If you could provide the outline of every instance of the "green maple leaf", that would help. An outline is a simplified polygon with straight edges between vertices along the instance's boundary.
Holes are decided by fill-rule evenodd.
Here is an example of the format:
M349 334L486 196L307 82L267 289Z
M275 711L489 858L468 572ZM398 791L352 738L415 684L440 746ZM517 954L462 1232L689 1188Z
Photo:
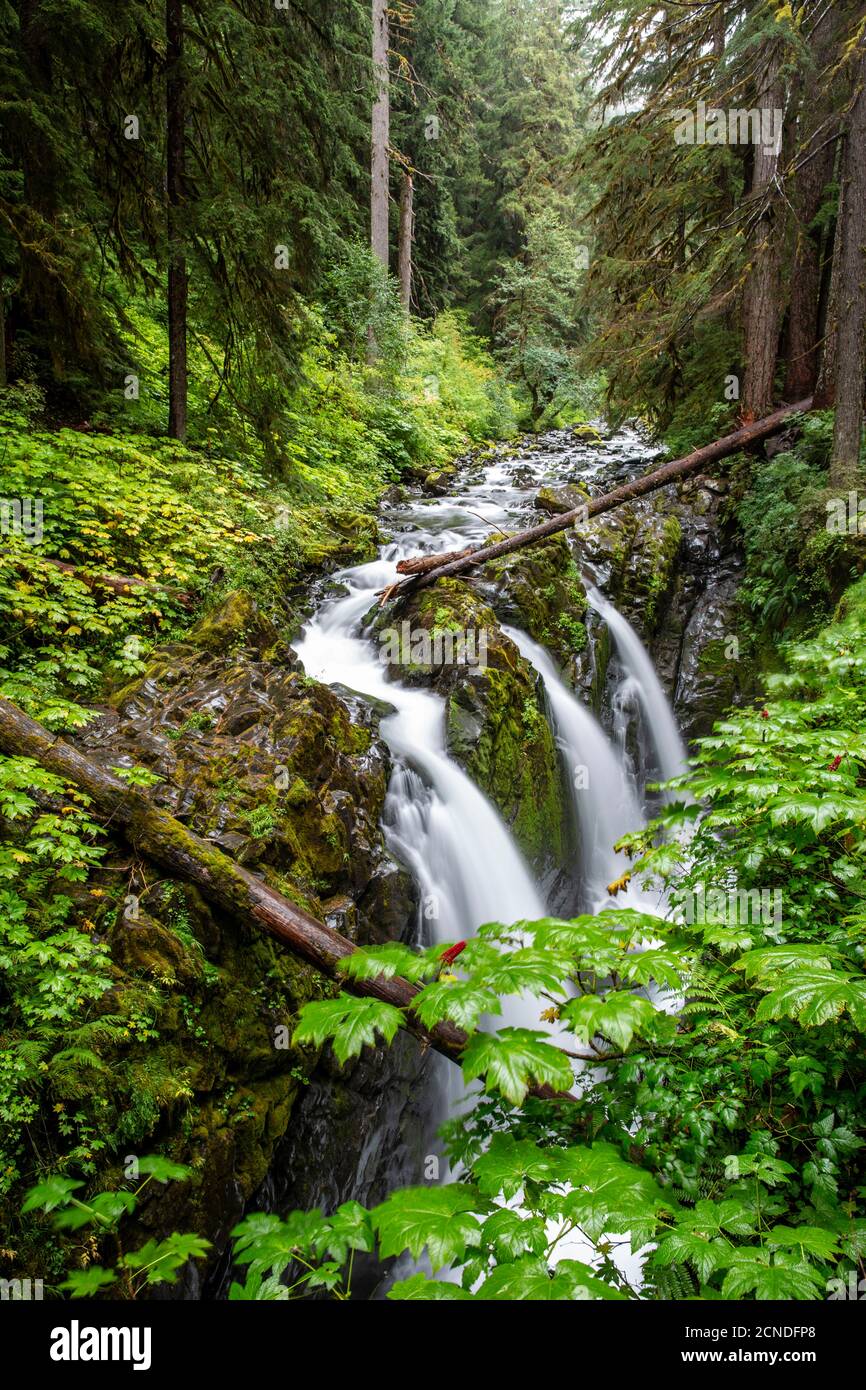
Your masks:
M72 1298L84 1298L97 1296L102 1289L114 1283L116 1277L114 1273L99 1266L93 1265L84 1270L69 1271L66 1279L60 1284L60 1288L68 1290Z
M463 1055L463 1073L467 1082L484 1075L486 1091L498 1090L515 1105L521 1104L532 1082L549 1085L557 1090L568 1091L573 1083L573 1074L568 1058L547 1040L543 1033L521 1028L503 1028L495 1035L475 1034L469 1041Z
M653 1263L663 1266L689 1262L694 1266L702 1282L706 1282L719 1265L720 1257L728 1252L730 1248L727 1243L719 1240L710 1241L692 1232L676 1230L663 1238L653 1256Z
M557 1151L541 1149L530 1140L516 1140L510 1135L499 1134L493 1137L486 1152L475 1161L473 1171L480 1191L485 1195L494 1196L500 1193L508 1200L520 1193L526 1180L543 1182L555 1179L557 1172Z
M654 1031L658 1028L659 1013L649 1001L636 995L618 991L605 996L587 995L571 1001L561 1009L561 1017L569 1026L578 1040L586 1043L597 1034L601 1034L623 1050L627 1048L636 1034Z
M734 963L733 969L743 970L747 980L755 979L770 973L802 967L828 970L832 968L832 962L826 945L786 945L784 946L751 950L743 954L738 961Z
M138 1168L140 1173L152 1176L156 1180L163 1183L172 1180L181 1180L190 1176L192 1171L189 1167L176 1163L161 1155L148 1155L138 1160Z
M501 1208L488 1218L483 1227L483 1243L491 1246L498 1261L505 1262L527 1254L538 1256L543 1254L547 1245L547 1234L544 1221L507 1208Z
M765 1237L766 1245L799 1248L822 1259L830 1259L838 1252L840 1236L829 1229L806 1226L793 1228L777 1224Z
M332 1040L335 1055L341 1063L360 1054L365 1045L375 1046L378 1033L390 1044L404 1020L401 1011L390 1004L373 999L341 995L338 999L319 1001L307 1004L302 1008L292 1042L320 1045Z
M527 1258L509 1264L499 1265L484 1282L476 1296L481 1301L579 1301L601 1299L619 1299L623 1296L594 1275L588 1267L576 1261L561 1260L551 1272L543 1259Z
M397 1283L387 1292L388 1299L398 1301L445 1301L472 1300L473 1295L458 1285L441 1281L432 1280L420 1272L413 1275L408 1279Z
M674 951L666 948L631 953L624 958L620 965L620 972L624 978L630 982L646 985L653 981L676 992L682 989L682 978L689 968L688 963Z
M544 950L526 947L501 956L496 962L476 971L476 980L500 995L527 993L535 995L543 991L553 992L560 988L563 979L568 977L574 968L574 963L568 953L547 946Z
M408 1252L417 1259L426 1246L434 1271L448 1264L461 1262L468 1248L479 1245L481 1238L481 1226L475 1211L489 1209L489 1203L473 1188L460 1183L442 1187L418 1187L399 1190L370 1213L373 1225L378 1233L380 1253L383 1258Z
M492 990L480 987L472 981L456 981L452 983L444 982L435 982L424 987L412 1002L411 1008L426 1028L431 1029L441 1022L447 1020L467 1031L473 1030L482 1014L501 1014L501 1002Z
M593 1240L607 1232L630 1231L634 1247L650 1238L655 1231L658 1213L677 1211L677 1202L660 1187L651 1174L624 1159L611 1144L598 1142L592 1146L551 1151L556 1157L558 1180L572 1189L556 1200L556 1211L580 1225Z
M80 1181L56 1175L48 1178L31 1188L28 1192L22 1206L22 1211L27 1212L39 1208L47 1212L66 1205L70 1200L72 1193L84 1185Z
M337 1260L344 1261L350 1250L372 1251L374 1244L373 1232L369 1214L358 1202L350 1201L341 1205L328 1220L327 1228L317 1242L318 1253L322 1253L326 1250Z
M438 960L429 953L416 953L400 943L388 943L381 946L356 949L354 953L342 959L338 964L338 970L349 978L367 980L381 977L388 979L398 976L414 983L435 972L438 967ZM441 952L441 948L437 948L437 957Z
M765 978L758 978L759 987L772 990L757 1008L756 1017L758 1022L786 1017L794 1019L805 1027L818 1026L838 1018L847 1011L853 1024L861 1031L866 1031L866 981L852 978L842 972L815 967L788 970L771 982Z
M737 1300L752 1292L757 1300L812 1300L822 1296L825 1289L826 1278L805 1263L793 1266L777 1263L770 1265L764 1252L739 1251L722 1285L722 1298Z
M864 817L864 802L857 797L823 794L802 793L794 796L775 798L769 803L770 818L773 825L782 825L797 823L809 824L816 836L830 826L838 824L857 824L862 822Z

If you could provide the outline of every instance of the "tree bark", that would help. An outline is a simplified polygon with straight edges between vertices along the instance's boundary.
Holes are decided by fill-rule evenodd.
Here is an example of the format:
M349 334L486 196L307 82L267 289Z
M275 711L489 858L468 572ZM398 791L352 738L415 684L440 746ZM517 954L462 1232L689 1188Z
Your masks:
M412 276L413 270L412 251L414 232L414 192L413 175L407 168L403 173L400 204L398 262L398 268L401 302L406 313L410 313L412 292Z
M169 384L168 435L183 441L187 431L187 389L188 383L187 350L188 273L184 247L183 210L185 195L185 97L183 22L184 0L166 0L167 77L166 94L167 141L167 201Z
M836 375L837 399L833 450L830 469L830 484L843 484L858 471L864 412L864 377L866 373L866 41L864 37L855 77L855 94L850 113L843 157L844 208L837 234L840 238Z
M2 284L0 284L0 388L6 387L7 383L6 334L5 306L2 289Z
M338 963L357 949L334 929L317 920L175 819L170 813L152 804L147 796L45 729L12 703L0 697L0 753L30 758L87 793L109 820L112 830L122 831L135 850L184 880L194 883L211 903L225 911L243 926L263 929L327 976L338 981L352 993L381 1000L404 1011L404 1027L422 1042L457 1063L468 1038L461 1030L446 1022L427 1031L408 1009L419 989L401 979L347 980L338 972ZM530 1087L530 1094L543 1099L574 1099L547 1086Z
M389 165L390 109L388 63L389 33L387 0L372 0L373 51L373 65L376 94L372 115L371 140L371 247L374 254L387 271L389 260Z
M588 498L586 503L503 541L462 553L457 558L438 564L424 570L408 561L418 572L385 590L383 601L402 597L433 584L439 579L462 573L482 563L522 548L604 513L619 505L645 495L770 436L784 427L793 415L812 409L812 400L806 399L792 405L784 406L763 420L748 425L723 438L597 498Z
M780 151L758 142L754 147L754 159L751 195L756 202L763 201L763 209L751 235L751 260L744 298L744 343L745 365L743 393L743 414L746 419L757 419L767 416L772 409L780 323L779 296L780 262L778 214L772 187L778 168ZM762 110L774 111L782 106L781 86L776 75L778 62L771 58L759 96L758 105Z
M828 140L827 116L833 112L825 80L821 76L826 64L837 21L832 9L828 7L810 40L812 66L803 79L799 119L800 133L797 157L805 161L795 175L792 199L796 218L794 257L791 276L785 391L785 399L798 399L815 392L818 370L818 347L821 298L821 259L823 231L812 226L822 204L824 191L833 174L837 142Z

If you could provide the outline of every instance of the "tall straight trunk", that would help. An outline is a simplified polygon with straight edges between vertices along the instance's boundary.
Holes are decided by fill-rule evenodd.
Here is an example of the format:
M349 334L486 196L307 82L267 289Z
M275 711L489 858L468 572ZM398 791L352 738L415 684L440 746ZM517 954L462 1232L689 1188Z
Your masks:
M187 428L187 395L188 379L187 354L188 274L184 246L183 208L185 197L185 97L183 23L183 0L166 0L167 76L166 105L167 131L167 193L169 385L169 435L180 440L185 440Z
M7 382L6 337L5 309L2 291L2 287L0 287L0 388L5 387Z
M843 157L843 208L839 228L838 326L836 371L837 399L833 452L830 471L831 483L842 483L858 469L864 414L864 378L866 374L866 41L864 37L855 75L855 94L850 113Z
M843 183L840 188L838 211L831 241L828 237L831 266L822 346L819 353L819 367L814 399L816 410L834 407L836 399L836 379L839 318L838 312L841 259L841 227L844 215L845 188Z
M814 65L804 78L800 105L799 156L806 161L796 174L792 200L797 221L791 278L785 399L798 399L815 391L818 370L818 350L822 276L821 272L822 230L812 225L821 207L825 188L833 175L836 143L827 143L827 117L831 110L830 95L821 77L835 26L834 12L829 7L810 42Z
M414 231L414 187L412 174L408 169L403 171L403 179L401 189L399 231L398 266L401 302L406 313L409 313L411 306L413 265L412 258L412 250Z
M373 253L387 270L389 259L389 169L390 105L388 63L389 30L386 0L372 0L373 48L373 63L376 94L372 115L371 140L371 246Z
M759 142L755 147L751 194L756 203L763 201L763 210L752 232L751 245L751 266L746 285L743 308L745 367L743 393L743 411L745 419L760 419L772 411L779 334L780 242L779 214L772 186L779 164L779 150ZM771 59L759 95L758 107L772 111L782 107L782 88L777 76L777 61Z

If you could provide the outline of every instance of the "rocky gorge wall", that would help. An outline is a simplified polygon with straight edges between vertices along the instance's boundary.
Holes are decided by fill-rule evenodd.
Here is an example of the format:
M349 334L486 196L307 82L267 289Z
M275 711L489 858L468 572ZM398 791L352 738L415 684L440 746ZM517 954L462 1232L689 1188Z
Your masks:
M398 1181L419 1181L433 1126L426 1060L410 1040L339 1069L330 1055L290 1047L292 1022L303 1003L331 993L334 987L269 939L214 912L191 886L173 881L119 842L86 890L97 931L111 946L115 983L98 1007L129 1018L129 1041L113 1060L104 1120L133 1156L157 1148L193 1168L193 1177L150 1195L135 1216L142 1238L191 1229L213 1241L212 1259L162 1292L169 1297L219 1296L226 1291L229 1232L245 1210L336 1205L350 1197L373 1203ZM551 651L567 679L609 723L612 655L608 633L588 608L582 575L587 566L647 643L687 738L701 733L744 688L735 663L723 657L741 565L734 535L724 522L725 488L700 477L677 491L631 503L586 528L493 562L469 579L445 581L411 598L402 615L414 628L486 631L487 663L480 669L456 665L399 670L400 678L428 685L445 698L448 748L500 810L555 912L576 909L578 848L560 761L537 676L502 630L502 623L518 624ZM380 826L392 763L372 703L307 679L287 642L247 593L239 590L177 642L154 653L143 676L120 691L75 741L105 766L143 766L160 779L152 795L178 818L311 912L360 943L405 938L414 928L418 907L410 875L389 855ZM525 480L528 525L542 512L567 510L581 494L581 464L602 441L585 427L526 443L562 455L563 484L538 490ZM331 564L374 554L377 534L371 519L326 557ZM593 492L634 474L635 460L608 447ZM100 1164L95 1187L121 1180L123 1154ZM372 1267L360 1277L372 1289L379 1273Z

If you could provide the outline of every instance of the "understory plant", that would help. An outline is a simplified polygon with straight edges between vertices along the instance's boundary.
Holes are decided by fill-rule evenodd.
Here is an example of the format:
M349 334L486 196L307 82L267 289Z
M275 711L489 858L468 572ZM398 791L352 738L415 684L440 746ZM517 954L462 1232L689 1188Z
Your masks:
M694 764L655 823L623 842L633 862L627 878L663 889L665 908L654 914L612 904L598 916L485 925L471 942L416 951L398 943L358 950L342 963L348 981L399 976L419 986L410 1011L427 1030L447 1020L466 1033L460 1057L464 1080L478 1092L470 1112L445 1127L452 1174L445 1182L400 1189L371 1210L350 1202L333 1213L252 1214L234 1231L236 1264L247 1271L230 1296L240 1299L305 1297L313 1290L350 1298L356 1252L410 1257L416 1266L394 1283L388 1296L401 1300L772 1299L840 1299L863 1275L866 1229L862 1123L866 1021L864 825L866 821L866 581L845 597L835 624L788 650L786 670L770 678L766 703L732 714L701 742ZM408 1021L403 1009L349 992L303 1007L294 1041L331 1046L342 1064L372 1045L391 1042ZM538 1028L492 1027L506 997L537 1000Z

